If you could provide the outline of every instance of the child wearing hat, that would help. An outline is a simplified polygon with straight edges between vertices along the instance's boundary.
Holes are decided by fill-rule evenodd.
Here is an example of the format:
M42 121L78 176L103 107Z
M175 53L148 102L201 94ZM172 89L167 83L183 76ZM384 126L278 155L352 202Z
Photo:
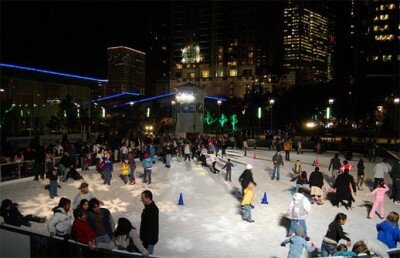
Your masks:
M303 248L307 248L305 249L310 253L315 251L315 248L312 243L311 245L307 243L308 242L304 239L305 233L303 227L299 225L296 229L295 231L295 235L291 237L284 240L281 244L281 246L285 246L288 243L290 243L289 253L288 254L288 258L299 258L302 256Z

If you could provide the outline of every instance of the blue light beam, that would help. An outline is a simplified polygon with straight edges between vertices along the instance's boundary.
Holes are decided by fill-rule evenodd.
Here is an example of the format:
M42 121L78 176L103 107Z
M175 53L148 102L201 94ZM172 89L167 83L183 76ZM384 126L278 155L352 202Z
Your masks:
M91 77L76 75L58 72L47 70L34 68L16 65L3 63L0 63L0 67L4 67L9 68L20 70L29 71L41 73L48 74L65 77L79 79L91 81L100 82L108 82L108 80L104 79L100 79Z

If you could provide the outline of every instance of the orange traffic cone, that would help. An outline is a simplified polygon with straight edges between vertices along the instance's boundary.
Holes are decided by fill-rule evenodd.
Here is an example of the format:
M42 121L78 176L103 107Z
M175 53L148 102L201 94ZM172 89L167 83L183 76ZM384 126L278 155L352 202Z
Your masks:
M319 164L319 158L317 156L316 161L316 166L320 165Z
M253 159L256 159L256 152L254 152L253 157Z

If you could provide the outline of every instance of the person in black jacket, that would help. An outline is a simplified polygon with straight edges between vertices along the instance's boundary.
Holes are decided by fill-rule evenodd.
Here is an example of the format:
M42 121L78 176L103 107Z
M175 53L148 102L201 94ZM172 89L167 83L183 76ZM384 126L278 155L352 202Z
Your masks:
M334 221L330 223L327 233L323 239L323 240L321 248L321 257L327 257L336 250L339 240L343 239L347 241L347 246L349 247L351 246L351 242L350 238L347 237L345 232L343 232L342 224L343 225L346 223L347 219L347 215L342 213L338 213L336 216Z
M338 152L337 154L336 152L334 158L331 159L330 162L329 166L328 171L332 171L332 175L333 181L338 175L341 167L341 163Z
M321 198L322 196L322 186L324 185L323 178L323 174L319 171L319 167L316 167L314 172L311 173L309 179L309 183L311 191L312 200L311 202L313 205L316 201L318 205L322 205L323 203ZM315 198L317 197L318 199Z
M254 182L253 175L251 169L252 169L252 165L251 164L247 164L246 170L240 175L239 180L240 183L242 187L242 196L244 195L244 191L247 187L250 182Z
M34 166L34 180L37 181L40 174L41 179L44 180L45 167L46 153L44 147L39 147L39 148L36 152Z
M148 250L149 254L153 254L155 245L158 241L159 229L159 212L158 208L154 202L152 192L148 190L144 190L141 195L141 200L143 203L145 208L143 210L141 216L140 237L143 243L143 246Z
M355 184L353 176L349 174L349 169L345 169L344 172L337 177L334 183L333 188L336 189L337 206L339 207L342 202L342 201L346 200L347 202L346 208L352 210L352 202L354 202L353 196L352 195L350 186L350 184L356 196L356 184Z
M31 226L30 220L31 221L40 223L44 223L46 221L46 217L40 217L30 214L25 216L20 213L18 209L18 205L17 203L13 203L10 199L5 199L2 201L0 214L4 219L4 223L18 227L22 225L29 227Z

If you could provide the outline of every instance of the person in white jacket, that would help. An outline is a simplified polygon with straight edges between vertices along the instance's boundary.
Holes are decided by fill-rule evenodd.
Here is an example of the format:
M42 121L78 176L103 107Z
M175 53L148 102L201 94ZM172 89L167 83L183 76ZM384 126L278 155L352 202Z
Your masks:
M62 237L67 237L71 232L73 221L73 217L70 211L71 207L71 202L69 199L62 197L59 202L58 206L53 209L54 213L53 217L49 220L48 225L47 227L51 237L55 235Z
M307 229L305 220L305 216L311 212L311 204L307 197L304 196L305 189L303 188L299 188L298 193L295 193L292 200L288 210L286 214L286 217L290 219L291 223L290 228L288 233L288 237L292 236L292 235L295 231L298 225L301 225L303 228L305 233L304 238L308 241L309 241L309 237L307 235Z
M218 159L215 154L207 154L207 155L209 158L212 164L212 168L210 168L211 170L214 174L218 173L219 175L220 170L218 170L215 166Z
M391 166L387 163L387 159L385 158L383 158L382 162L379 163L375 165L373 172L374 172L374 180L373 189L375 189L377 187L380 180L380 179L384 179L385 175L385 174L389 174L391 170Z

